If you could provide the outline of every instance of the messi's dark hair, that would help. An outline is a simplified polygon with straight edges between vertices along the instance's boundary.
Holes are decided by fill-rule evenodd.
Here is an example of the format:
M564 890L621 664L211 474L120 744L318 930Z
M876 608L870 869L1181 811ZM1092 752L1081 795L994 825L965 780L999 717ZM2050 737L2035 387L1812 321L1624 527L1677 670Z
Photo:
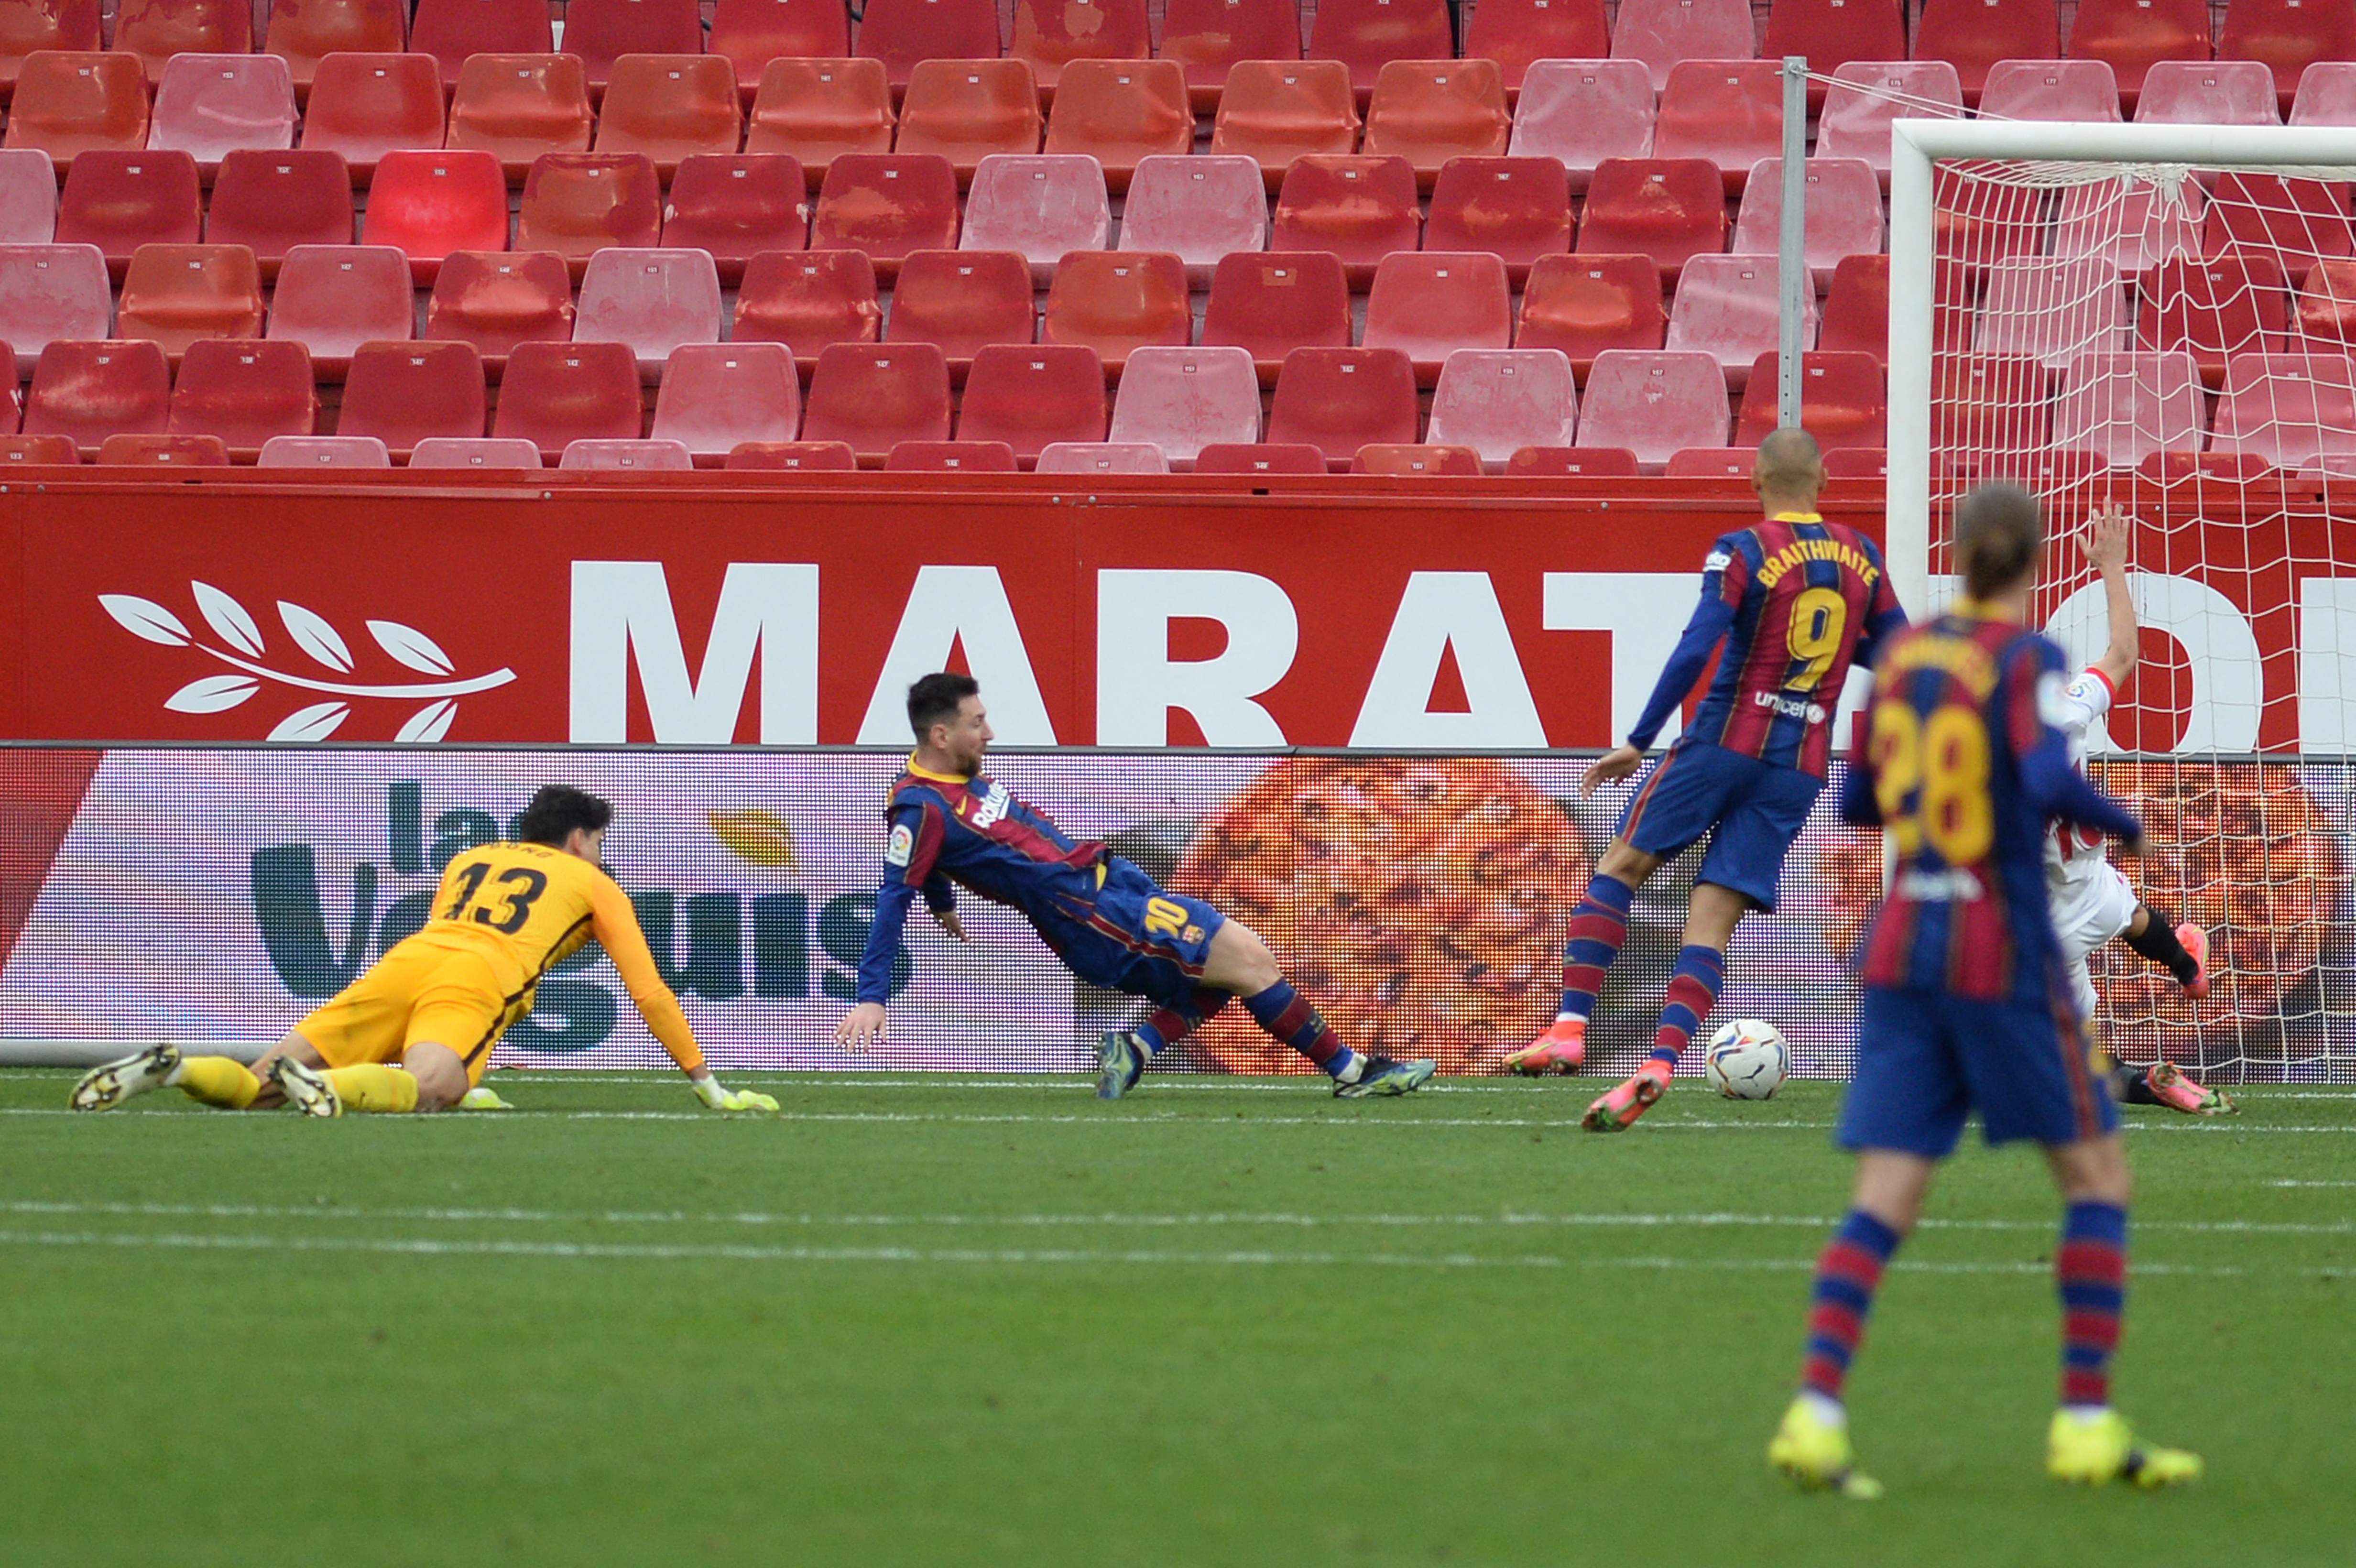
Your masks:
M935 724L956 720L963 699L979 695L980 685L971 676L945 671L926 675L910 686L907 698L907 712L913 733L921 742Z
M539 788L518 821L518 839L524 842L561 847L575 828L594 832L608 827L614 813L609 802L570 784L549 784Z

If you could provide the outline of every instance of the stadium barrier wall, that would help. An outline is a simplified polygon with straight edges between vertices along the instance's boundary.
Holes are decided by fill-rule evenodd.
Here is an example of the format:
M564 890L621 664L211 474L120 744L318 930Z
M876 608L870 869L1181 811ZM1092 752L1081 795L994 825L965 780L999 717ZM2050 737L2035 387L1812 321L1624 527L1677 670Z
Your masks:
M897 752L803 749L361 747L0 748L0 1034L19 1059L60 1060L157 1038L271 1040L427 918L441 869L456 853L500 836L536 784L567 779L613 798L618 816L606 853L708 1051L723 1067L1083 1071L1095 1033L1139 1016L1135 1001L1080 987L1012 912L964 898L969 944L953 944L917 913L894 985L890 1045L864 1058L836 1051L830 1032L851 999L884 849L884 794L903 765ZM1435 1055L1449 1072L1489 1072L1554 1014L1565 922L1614 825L1627 785L1579 801L1580 756L1062 750L998 755L991 772L1079 837L1099 838L1173 888L1206 898L1262 933L1346 1039L1390 1051ZM2156 905L2212 932L2216 991L2198 1006L2119 944L2097 956L2108 1042L2128 1060L2169 1059L2227 1076L2356 1082L2356 1017L2350 1016L2351 764L2140 758L2098 762L2100 782L2137 802L2154 848L2128 869ZM1845 1077L1853 1057L1850 952L1880 885L1880 839L1836 821L1838 773L1791 855L1779 912L1743 923L1716 1019L1760 1016L1785 1030L1803 1075ZM667 1063L594 947L554 970L495 1059L503 1065L645 1067ZM1682 924L1693 856L1643 891L1590 1049L1593 1071L1630 1071L1647 1048ZM1173 1061L1179 1070L1273 1072L1299 1067L1232 1008Z

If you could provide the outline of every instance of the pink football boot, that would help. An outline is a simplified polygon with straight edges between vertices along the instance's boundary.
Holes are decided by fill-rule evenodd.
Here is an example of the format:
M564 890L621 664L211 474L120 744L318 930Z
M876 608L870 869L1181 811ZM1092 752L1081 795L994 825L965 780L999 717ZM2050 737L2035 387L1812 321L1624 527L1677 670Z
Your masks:
M1573 1017L1561 1017L1532 1044L1509 1054L1504 1061L1510 1072L1537 1077L1554 1072L1575 1073L1583 1063L1585 1034L1589 1021Z

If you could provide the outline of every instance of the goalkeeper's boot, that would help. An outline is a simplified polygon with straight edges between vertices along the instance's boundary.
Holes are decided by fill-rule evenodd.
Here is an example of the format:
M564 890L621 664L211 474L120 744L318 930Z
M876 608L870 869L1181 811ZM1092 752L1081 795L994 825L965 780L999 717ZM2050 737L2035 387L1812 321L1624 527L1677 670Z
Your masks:
M2175 934L2179 944L2198 965L2196 976L2183 987L2188 997L2198 1000L2206 998L2210 994L2209 940L2203 929L2194 923L2185 922L2176 928Z
M102 1111L115 1108L129 1099L167 1085L181 1061L180 1049L172 1043L160 1043L136 1053L93 1069L79 1081L70 1094L70 1108L78 1111Z
M1572 1017L1558 1018L1547 1030L1529 1045L1507 1055L1504 1061L1509 1072L1528 1076L1576 1072L1583 1062L1587 1019Z
M1582 1126L1590 1132L1615 1132L1626 1130L1667 1092L1672 1069L1665 1062L1648 1061L1643 1068L1616 1088L1591 1103L1582 1119Z
M1096 1093L1102 1100L1117 1100L1137 1085L1147 1059L1147 1052L1133 1032L1122 1030L1102 1032L1096 1046L1099 1071Z
M1351 1082L1335 1081L1333 1093L1341 1098L1401 1095L1414 1092L1430 1079L1437 1066L1431 1059L1400 1061L1372 1052L1360 1052L1360 1074Z
M1847 1426L1827 1419L1814 1401L1804 1395L1794 1400L1769 1445L1767 1455L1771 1466L1806 1490L1837 1490L1843 1496L1860 1500L1879 1499L1884 1491L1879 1483L1858 1471Z
M2146 1073L2146 1083L2157 1103L2190 1115L2221 1115L2237 1114L2238 1106L2222 1092L2201 1085L2169 1062L2161 1060Z
M289 1105L308 1116L333 1117L344 1115L344 1105L337 1091L326 1075L290 1057L281 1056L271 1064L269 1080L279 1087Z
M2200 1456L2182 1450L2142 1445L2136 1441L2128 1421L2109 1408L2084 1417L2065 1409L2055 1412L2049 1432L2047 1470L2056 1479L2071 1484L2097 1485L2123 1479L2147 1489L2186 1484L2200 1479L2205 1467Z

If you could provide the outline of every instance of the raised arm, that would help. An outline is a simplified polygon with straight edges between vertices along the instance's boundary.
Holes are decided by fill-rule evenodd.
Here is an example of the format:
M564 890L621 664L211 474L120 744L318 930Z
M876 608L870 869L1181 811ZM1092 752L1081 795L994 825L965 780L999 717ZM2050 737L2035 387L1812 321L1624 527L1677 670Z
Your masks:
M710 1070L675 994L660 976L633 907L616 883L602 875L592 888L592 933L615 964L634 1003L659 1043L690 1078L699 1097L709 1108L725 1111L777 1110L776 1100L751 1091L731 1092L720 1084Z
M2019 765L2023 785L2033 805L2047 819L2075 824L2122 838L2134 849L2140 849L2142 825L2126 807L2094 786L2070 762L2064 735L2052 720L2063 699L2062 659L2059 649L2041 638L2023 638L2006 666L2008 740Z
M2090 561L2097 570L2104 587L2109 626L2108 645L2093 667L2102 674L2114 692L2126 684L2138 659L2137 619L2126 570L2134 521L2124 507L2106 505L2094 509L2081 541Z

